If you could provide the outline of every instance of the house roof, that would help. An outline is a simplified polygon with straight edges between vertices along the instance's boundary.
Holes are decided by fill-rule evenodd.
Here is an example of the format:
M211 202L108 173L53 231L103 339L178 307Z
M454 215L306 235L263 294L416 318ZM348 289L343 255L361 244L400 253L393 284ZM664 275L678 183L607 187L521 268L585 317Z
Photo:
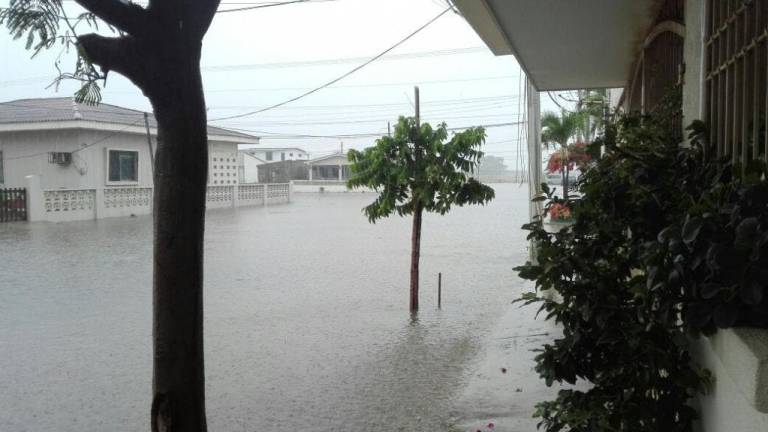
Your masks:
M94 129L104 129L106 125L138 128L141 133L145 133L144 112L104 103L94 106L77 103L70 97L53 98L22 99L5 102L0 102L0 130L68 129L73 128ZM258 143L259 137L231 130L209 125L208 134L212 138L248 143ZM150 115L148 119L151 133L156 134L157 125L154 115ZM125 129L129 133L135 131Z
M295 147L262 147L258 146L260 147L254 147L242 150L245 151L254 151L258 152L269 151L278 151L293 150L297 150L304 153L308 153L303 149Z
M263 164L264 163L268 162L244 150L240 150L239 152L244 156L242 157L248 157L254 159Z
M624 87L635 59L658 10L659 0L584 0L574 1L552 0L454 0L454 4L495 55L513 54L538 90L553 90Z
M306 162L310 165L316 165L322 162L331 160L338 159L338 162L333 164L334 165L338 164L345 165L349 165L350 163L346 154L339 152L338 152L325 156L319 157Z

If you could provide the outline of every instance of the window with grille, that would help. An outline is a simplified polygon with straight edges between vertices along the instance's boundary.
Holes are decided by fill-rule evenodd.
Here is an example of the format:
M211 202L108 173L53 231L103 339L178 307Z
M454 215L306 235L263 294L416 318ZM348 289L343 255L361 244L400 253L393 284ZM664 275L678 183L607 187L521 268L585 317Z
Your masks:
M108 182L138 182L138 169L139 155L138 151L124 150L110 150L108 152Z
M768 109L768 89L766 72L768 68L768 0L708 0L705 46L706 59L705 66L706 115L710 129L710 145L719 157L730 157L732 161L744 164L751 159L766 158L766 113Z

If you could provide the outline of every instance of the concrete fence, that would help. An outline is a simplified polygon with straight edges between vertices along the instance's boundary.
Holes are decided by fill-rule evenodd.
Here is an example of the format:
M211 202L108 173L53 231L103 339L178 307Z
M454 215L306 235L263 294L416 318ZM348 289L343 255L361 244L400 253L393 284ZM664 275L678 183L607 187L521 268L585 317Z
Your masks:
M39 176L27 176L27 208L29 221L40 221L61 222L152 214L153 188L124 186L93 189L41 189ZM208 209L288 203L291 199L292 189L291 184L243 184L224 186L208 186L206 194L206 205Z

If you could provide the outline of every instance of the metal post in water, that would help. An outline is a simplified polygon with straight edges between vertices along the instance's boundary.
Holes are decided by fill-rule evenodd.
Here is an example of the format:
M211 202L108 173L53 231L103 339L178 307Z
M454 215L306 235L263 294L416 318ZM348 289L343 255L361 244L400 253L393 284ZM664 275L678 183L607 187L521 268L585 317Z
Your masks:
M440 310L441 306L441 286L442 274L440 271L438 274L438 307Z

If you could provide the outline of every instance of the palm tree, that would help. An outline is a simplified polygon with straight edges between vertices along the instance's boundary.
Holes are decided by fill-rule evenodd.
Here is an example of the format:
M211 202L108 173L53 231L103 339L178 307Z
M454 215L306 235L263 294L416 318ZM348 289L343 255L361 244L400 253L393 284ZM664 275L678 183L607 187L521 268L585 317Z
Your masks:
M574 112L563 110L560 115L552 112L545 112L541 119L542 131L541 139L543 146L548 149L552 146L559 146L563 163L561 165L561 171L563 191L563 200L568 201L568 145L570 140L578 133L584 122L583 115L581 112Z

